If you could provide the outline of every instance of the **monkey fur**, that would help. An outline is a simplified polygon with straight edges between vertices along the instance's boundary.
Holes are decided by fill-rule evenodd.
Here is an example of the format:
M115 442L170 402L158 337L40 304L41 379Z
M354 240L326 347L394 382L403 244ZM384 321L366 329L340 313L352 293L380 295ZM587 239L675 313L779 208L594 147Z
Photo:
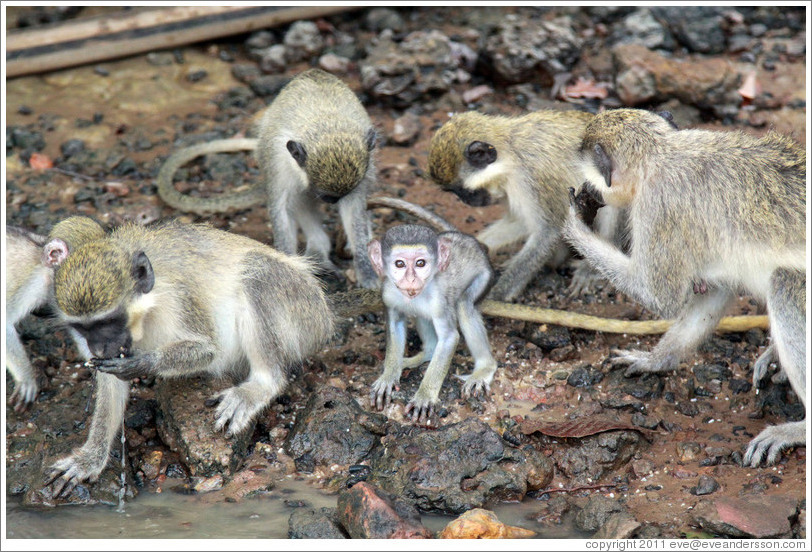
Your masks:
M693 351L715 326L734 295L743 291L766 303L775 353L794 391L805 404L806 353L804 328L806 247L805 228L806 157L803 149L789 139L772 132L759 139L740 132L717 132L702 130L676 130L657 114L635 109L617 109L597 115L585 129L582 147L584 177L607 204L630 210L631 248L629 256L588 230L573 204L564 230L567 240L620 290L663 317L677 316L676 321L651 352L627 351L612 359L614 364L627 365L626 375L666 372L676 369L680 360ZM767 463L775 462L781 449L805 441L804 422L767 428L751 442L745 455L745 463L755 467L766 457ZM758 360L754 376L761 378L773 353L769 351ZM692 293L698 282L705 284L706 293Z
M55 268L64 261L70 251L82 244L102 237L105 231L89 217L74 216L64 220L55 225L46 237L15 226L6 226L6 352L6 365L15 382L15 389L10 398L15 410L20 411L34 401L39 391L36 371L29 360L15 325L23 318L37 309L51 303L53 299L53 273Z
M171 221L148 227L125 224L103 239L79 246L55 272L55 300L59 318L70 330L85 357L96 367L97 395L87 443L52 466L50 477L56 496L69 491L81 480L96 479L107 463L110 447L121 425L132 378L148 376L173 377L204 373L217 375L248 369L247 380L216 395L215 431L226 427L229 435L246 430L257 414L285 389L289 368L320 349L333 334L334 319L312 263L301 257L290 256L251 239L215 229L203 224L183 224Z
M472 111L454 115L433 136L429 147L428 166L430 177L444 189L455 193L465 202L474 206L487 205L494 198L506 197L508 213L476 237L493 253L524 238L524 246L507 263L488 297L500 301L512 301L521 293L546 262L550 261L566 248L561 238L561 231L567 216L569 187L581 187L577 169L578 151L583 131L593 115L585 112L542 110L517 117L487 115ZM601 210L596 223L600 231L607 239L620 240L621 212L611 207ZM570 287L570 295L579 294L594 278L594 270L582 263L577 270Z
M371 238L371 225L366 208L366 199L376 183L376 170L373 155L377 140L377 134L368 115L353 91L339 78L319 69L308 69L293 78L266 109L257 126L257 139L219 140L186 148L174 153L161 168L157 180L158 193L165 202L177 209L196 213L221 212L234 208L246 208L265 200L273 230L274 247L287 254L296 254L298 228L302 229L306 239L305 254L317 260L321 267L336 273L338 271L329 258L332 243L323 228L319 202L336 204L354 259L355 270L362 287L375 287L378 281L365 253L366 245ZM200 155L254 149L264 180L264 192L260 183L245 190L207 199L184 196L173 187L173 175L179 167Z

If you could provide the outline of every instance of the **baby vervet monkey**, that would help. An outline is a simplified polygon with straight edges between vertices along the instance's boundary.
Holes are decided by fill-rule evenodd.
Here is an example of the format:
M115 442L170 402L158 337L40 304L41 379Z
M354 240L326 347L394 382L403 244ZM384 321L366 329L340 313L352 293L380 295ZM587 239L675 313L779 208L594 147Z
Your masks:
M6 366L14 379L15 387L10 399L16 411L21 411L34 401L39 391L36 371L29 360L16 328L17 323L31 312L53 301L53 270L66 259L72 250L86 242L103 237L104 232L100 225L88 217L75 216L64 220L55 225L46 237L15 226L6 226L5 236L6 268Z
M743 291L766 303L774 349L768 349L757 364L759 372L775 353L796 394L806 405L805 296L806 245L805 230L806 158L804 150L789 139L773 133L759 139L739 132L677 131L657 114L635 109L618 109L597 115L586 128L582 145L582 169L587 185L598 191L604 202L630 212L631 246L629 256L588 230L573 205L563 232L570 243L620 290L662 316L678 317L652 352L621 351L612 363L629 365L626 375L670 372L708 336L735 295ZM776 461L782 448L805 442L804 421L767 428L750 443L743 461L755 467L766 457L768 464Z
M378 281L366 254L366 245L371 238L371 225L365 201L376 183L376 171L373 154L377 140L377 134L366 111L354 93L342 80L320 69L308 69L293 78L266 109L257 126L257 139L238 139L218 140L185 148L174 153L161 168L157 180L158 193L165 202L176 209L201 214L246 208L266 200L273 233L274 247L287 254L296 254L298 228L302 230L306 239L305 255L313 257L322 268L338 274L338 268L330 261L331 241L322 225L321 203L336 204L354 259L355 271L360 285L367 288L375 287ZM173 176L179 167L201 155L255 149L264 181L248 189L207 199L183 195L174 188Z
M488 391L497 366L491 351L486 329L476 304L486 292L493 278L493 272L484 249L476 239L460 232L450 231L439 233L423 225L401 225L389 229L380 241L374 240L369 243L369 255L375 270L383 281L382 296L387 311L387 343L383 374L372 386L371 401L380 410L390 401L393 389L397 387L403 368L411 368L430 361L418 391L405 408L413 421L427 420L439 402L439 393L449 368L459 340L458 325L475 362L473 373L465 377L463 396L483 394ZM416 319L417 330L422 342L422 351L414 357L404 358L407 319L411 317Z
M215 395L211 403L217 405L214 430L226 428L229 435L245 431L258 413L285 389L289 368L320 349L333 334L334 318L312 264L303 258L286 255L257 241L202 225L168 222L147 227L126 224L104 238L77 247L56 271L54 283L55 302L60 320L68 327L85 358L97 369L95 407L86 444L51 466L54 496L70 491L79 481L97 478L107 463L110 447L121 426L132 377L174 377L205 373L216 375L248 373L244 382Z
M472 111L454 115L432 136L428 158L428 168L431 178L446 190L456 193L463 201L473 206L487 205L494 198L506 198L508 213L476 236L492 254L509 245L524 240L523 248L511 258L489 294L489 299L511 301L520 294L546 263L566 248L561 238L561 231L567 216L569 187L580 187L581 181L577 169L578 153L583 131L594 115L578 111L541 110L517 117L487 115ZM595 223L602 236L620 243L621 211L613 207L601 209ZM594 278L594 271L583 262L577 269L570 287L570 295L580 293Z

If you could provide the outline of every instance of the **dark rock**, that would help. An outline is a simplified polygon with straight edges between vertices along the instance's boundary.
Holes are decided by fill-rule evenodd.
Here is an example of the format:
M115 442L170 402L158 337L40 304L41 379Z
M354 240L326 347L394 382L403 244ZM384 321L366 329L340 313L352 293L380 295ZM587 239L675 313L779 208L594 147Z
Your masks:
M365 20L366 27L377 34L385 29L390 29L396 33L404 32L405 22L398 12L389 8L372 8L367 13Z
M626 512L616 512L609 516L592 537L594 539L627 539L632 537L637 530L641 527L641 523L633 516Z
M248 83L254 79L260 77L261 73L258 67L252 63L242 63L240 64L234 64L231 69L232 76L243 83Z
M148 425L152 425L156 417L157 405L157 401L153 399L145 400L133 400L128 406L125 417L125 427L132 429L139 430Z
M696 403L682 400L676 405L678 411L682 414L689 417L695 417L699 412L699 408Z
M752 383L749 381L741 379L734 378L729 381L728 386L731 391L735 394L749 393L752 388Z
M364 411L347 392L332 386L324 386L310 397L304 409L298 412L295 423L284 442L285 451L295 459L309 455L314 464L357 464L367 457L378 441L378 436L384 432L385 416Z
M646 416L639 412L635 412L632 416L631 421L634 425L648 429L653 430L659 425L660 421L657 417Z
M252 33L245 42L245 46L249 49L260 49L269 47L275 42L275 38L273 34L266 30L263 30Z
M575 518L575 523L578 528L584 531L591 532L597 531L602 526L603 526L612 514L621 513L626 513L626 508L617 501L601 494L594 494L589 499L585 506L579 511Z
M544 353L548 353L554 349L567 346L571 344L571 336L569 331L565 326L550 325L546 325L546 331L541 330L542 325L529 323L524 326L522 334L523 338L539 347Z
M750 498L721 497L714 500L702 500L693 511L693 518L698 524L711 533L738 538L787 538L791 533L790 519L797 515L798 505L796 500L783 496L770 496L762 495L755 501Z
M481 507L490 500L521 500L528 491L544 488L552 478L553 466L549 459L533 448L518 449L508 446L496 432L482 421L471 418L458 423L441 427L435 430L425 430L415 427L396 428L380 440L382 445L374 450L370 460L371 473L368 481L390 493L411 501L423 511L457 514L473 508Z
M300 20L294 22L288 29L284 37L283 41L286 48L286 57L289 63L294 63L311 57L320 53L324 46L324 40L322 37L317 25L312 21Z
M338 495L337 514L338 520L352 538L432 538L432 533L421 524L419 512L413 504L406 500L392 496L368 483L361 482L342 492Z
M12 148L31 151L40 151L45 148L46 144L42 134L37 131L29 130L23 127L15 126L6 127L7 148Z
M318 509L298 508L290 515L288 522L288 538L295 539L345 539L348 538L338 522L336 510L333 508L322 508Z
M197 70L193 70L186 74L186 80L193 83L198 82L202 80L208 76L208 71L201 69Z
M589 387L603 380L603 373L598 370L593 369L592 366L578 367L571 373L567 380L568 385L578 388L584 388Z
M644 45L649 49L657 49L672 50L675 45L674 39L668 28L661 24L652 14L649 8L640 8L625 17L621 23L614 26L614 30L610 38L610 43L639 43Z
M159 405L157 426L160 437L167 445L183 459L193 476L208 477L218 474L231 475L237 471L243 460L253 432L253 424L246 430L228 439L222 432L214 432L215 416L215 408L204 405L208 399L215 394L218 389L211 380L200 377L193 378L168 379L156 385L155 397Z
M644 440L638 431L608 431L577 440L562 452L558 452L556 462L559 469L564 475L572 479L572 485L584 485L600 480L603 476L615 471L630 461L634 455L641 447Z
M699 383L704 384L714 379L724 381L729 380L732 375L732 372L729 368L719 365L700 364L693 367L693 373Z
M701 496L713 493L714 492L719 489L719 484L715 479L707 475L701 475L696 486L690 489L690 493L697 496Z
M705 54L719 54L724 52L726 48L724 32L722 28L724 8L696 6L681 6L679 7L651 7L652 14L665 25L669 26L679 42L690 51Z
M275 96L290 80L286 77L275 75L268 75L253 79L248 83L252 91L258 96L262 97Z

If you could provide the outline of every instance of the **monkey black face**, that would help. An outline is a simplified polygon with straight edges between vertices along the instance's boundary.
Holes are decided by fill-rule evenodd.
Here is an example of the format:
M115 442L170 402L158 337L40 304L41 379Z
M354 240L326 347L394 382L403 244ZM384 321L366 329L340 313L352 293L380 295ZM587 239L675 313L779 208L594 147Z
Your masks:
M479 188L475 190L470 190L458 185L451 186L446 186L444 189L455 194L464 202L468 205L478 207L486 206L490 205L492 201L490 193L485 188Z
M299 142L291 140L287 142L286 147L290 154L300 167L304 169L307 159L307 153L303 145Z
M83 322L73 322L69 325L84 338L94 358L116 358L122 354L129 356L132 340L131 335L127 326L127 315L123 310L119 310L109 315L98 319L93 319Z
M326 193L316 187L312 187L314 194L321 200L329 204L334 204L341 200L342 196L335 195Z
M655 113L660 116L669 123L670 126L675 130L679 130L678 126L674 120L672 113L664 110L665 111L659 111Z
M497 158L497 151L495 147L488 143L480 141L472 141L466 148L464 152L465 158L471 166L478 169L482 169L495 162Z
M611 187L611 182L612 164L611 160L603 148L600 144L595 144L593 148L593 159L595 166L598 170L606 183L607 187Z

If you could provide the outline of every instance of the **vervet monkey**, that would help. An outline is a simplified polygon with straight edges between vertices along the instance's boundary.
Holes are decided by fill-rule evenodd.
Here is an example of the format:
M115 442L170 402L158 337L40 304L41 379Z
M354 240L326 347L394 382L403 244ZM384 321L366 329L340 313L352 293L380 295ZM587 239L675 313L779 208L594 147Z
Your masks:
M486 328L475 304L485 295L493 279L493 272L483 247L475 238L459 232L443 232L439 234L423 225L403 225L389 228L381 240L372 240L369 245L369 255L375 270L382 279L382 297L387 313L387 342L383 375L372 385L371 400L379 410L391 400L392 391L398 384L403 368L411 368L430 361L418 391L405 408L414 421L427 420L439 402L439 393L449 368L459 340L458 326L475 361L474 371L466 379L462 391L464 396L483 394L488 391L497 366L491 351ZM416 317L416 327L422 342L422 351L413 357L403 359L406 340L406 324L409 317Z
M806 157L804 150L787 138L771 133L760 139L738 132L676 130L660 116L640 109L618 109L597 115L586 128L582 145L582 169L587 185L597 190L606 204L630 210L631 250L628 256L587 229L573 204L564 230L566 239L620 290L662 316L677 316L676 321L652 352L622 351L612 362L629 366L626 375L666 372L676 369L680 360L693 351L716 325L726 307L741 289L767 304L775 353L794 390L805 405L805 288L806 247L805 230ZM768 462L774 462L783 447L805 442L803 423L767 428L750 443L744 460L756 467L766 455ZM692 293L698 282L704 283L705 293Z
M472 111L454 115L431 138L427 167L431 178L446 190L454 192L465 202L474 206L488 205L493 197L507 199L507 213L476 236L492 254L507 246L525 239L521 249L505 266L489 295L490 300L513 301L547 262L566 246L561 239L561 230L566 219L568 204L568 188L581 186L580 176L577 171L578 152L584 128L594 115L585 112L542 110L517 117L487 115ZM611 207L601 209L595 223L601 235L619 242L622 228L621 211ZM577 269L570 287L570 295L580 293L594 278L594 270L582 263Z
M205 373L217 375L247 370L245 381L214 396L217 403L215 430L226 428L228 436L245 430L258 413L286 388L288 369L320 349L333 334L334 319L312 264L304 258L287 255L251 239L206 226L168 222L149 227L126 225L114 230L108 237L79 246L56 271L54 290L58 316L78 342L83 355L96 367L97 389L94 412L86 444L51 466L55 496L71 489L79 481L97 478L107 463L109 450L122 422L132 377L171 377Z
M50 303L53 298L53 272L55 267L62 263L73 249L86 242L103 237L104 232L100 225L90 218L77 216L57 223L46 237L15 226L6 226L5 236L6 268L6 366L14 379L15 387L10 399L16 411L22 411L26 406L34 401L39 391L36 371L29 360L16 328L17 323L31 312Z
M371 236L371 226L365 200L376 184L376 169L373 155L377 140L377 134L366 111L354 93L342 80L320 69L308 69L293 78L266 109L257 127L257 139L218 140L186 148L174 153L161 168L157 180L158 193L163 200L174 208L199 214L226 211L233 208L246 208L265 200L273 230L274 247L287 254L297 253L297 228L302 229L306 239L305 254L317 260L321 267L337 273L337 268L330 260L331 240L323 228L320 203L336 204L354 259L354 266L360 285L367 288L376 286L378 281L366 254L366 246ZM180 166L201 155L255 149L264 180L264 192L260 183L246 190L206 199L183 195L174 188L173 175Z

